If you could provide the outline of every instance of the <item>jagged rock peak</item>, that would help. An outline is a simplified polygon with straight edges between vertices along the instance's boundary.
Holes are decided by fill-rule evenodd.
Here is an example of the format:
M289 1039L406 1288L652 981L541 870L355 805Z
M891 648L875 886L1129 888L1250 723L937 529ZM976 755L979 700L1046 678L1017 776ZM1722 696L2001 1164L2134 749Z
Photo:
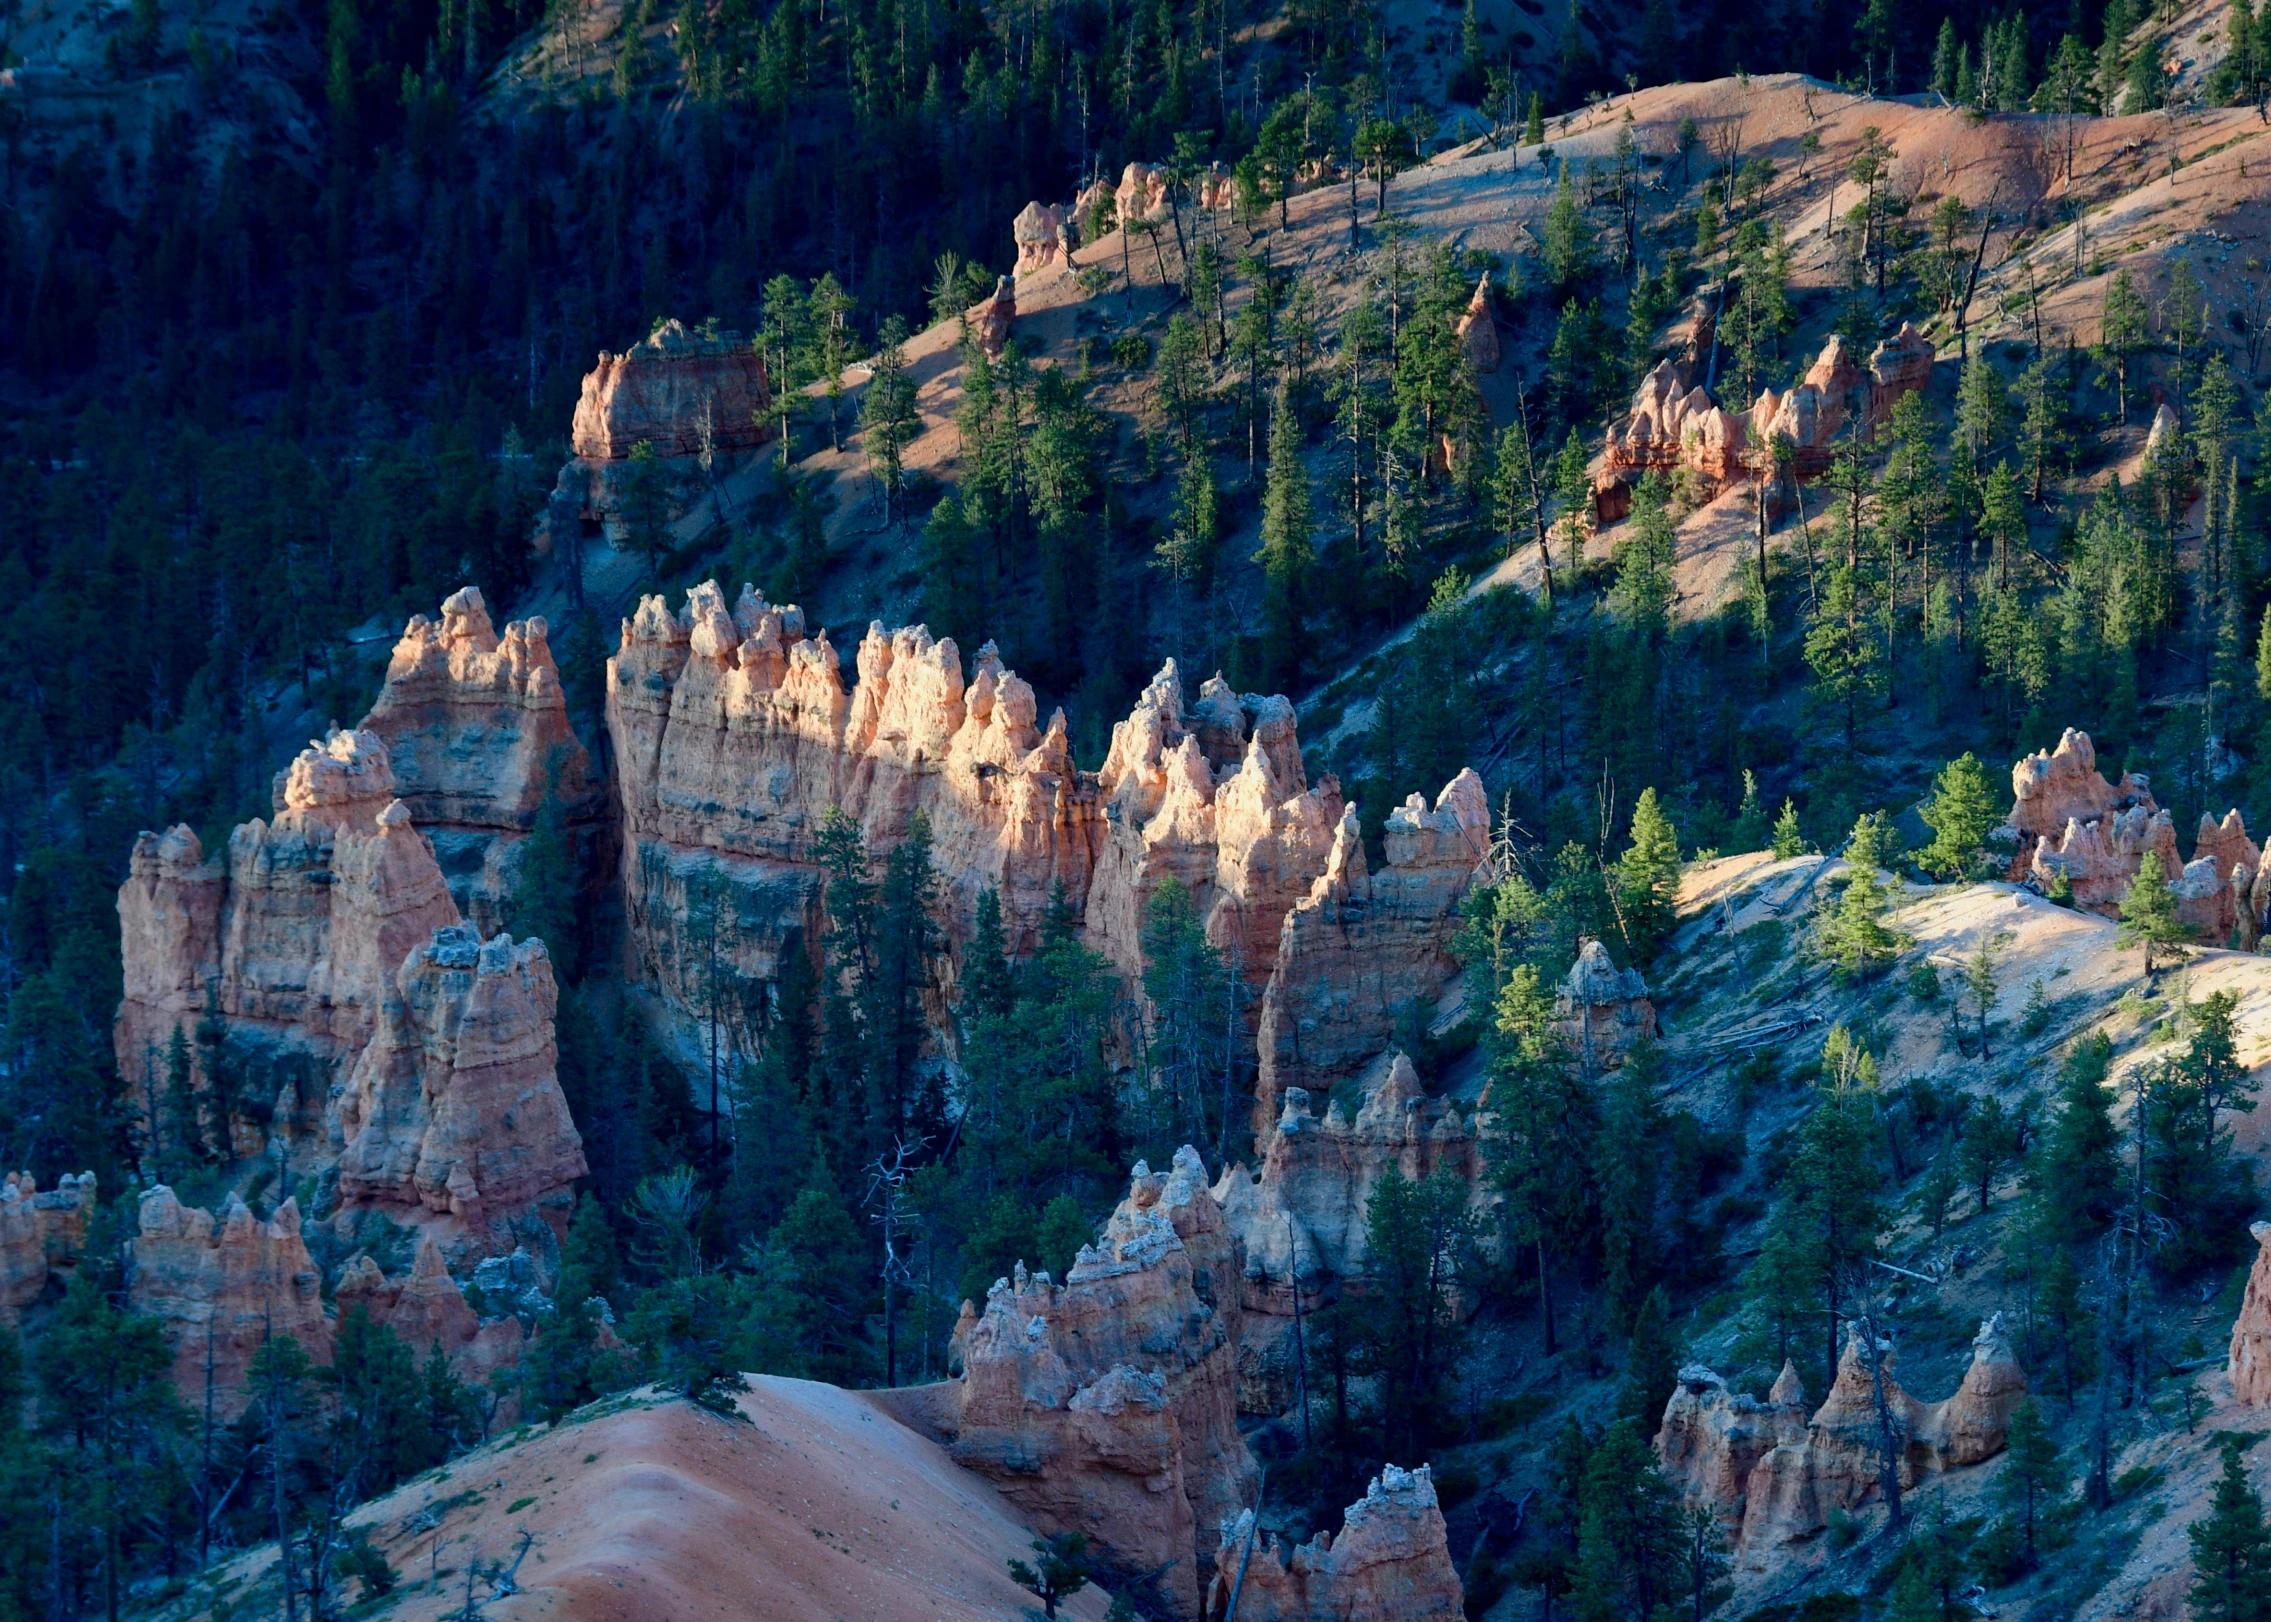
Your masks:
M1348 1507L1340 1535L1322 1534L1288 1553L1274 1534L1243 1558L1255 1535L1253 1511L1245 1509L1221 1527L1208 1615L1222 1615L1243 1567L1238 1614L1248 1622L1334 1622L1396 1618L1403 1622L1455 1622L1463 1616L1463 1589L1448 1550L1447 1536L1428 1465L1407 1471L1390 1463L1371 1481L1363 1498Z
M396 795L391 753L379 732L333 728L322 741L312 740L277 777L272 792L274 810L327 812L391 801Z

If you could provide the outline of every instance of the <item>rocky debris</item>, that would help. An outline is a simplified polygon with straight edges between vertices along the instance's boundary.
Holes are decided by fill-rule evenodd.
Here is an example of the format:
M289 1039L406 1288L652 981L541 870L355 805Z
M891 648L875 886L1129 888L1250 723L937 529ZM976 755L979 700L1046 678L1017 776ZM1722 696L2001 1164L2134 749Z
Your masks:
M1556 994L1555 1022L1587 1077L1618 1069L1634 1045L1657 1035L1656 1014L1644 980L1637 969L1618 970L1600 940L1589 937L1582 941L1576 961Z
M1802 1384L1788 1363L1765 1402L1730 1390L1720 1375L1698 1364L1683 1369L1654 1443L1663 1472L1691 1504L1715 1507L1746 1569L1764 1569L1776 1550L1818 1535L1834 1511L1850 1511L1878 1495L1881 1471L1880 1433L1871 1363L1856 1331L1850 1333L1831 1392L1808 1420ZM1898 1386L1892 1347L1879 1343L1887 1400L1903 1449L1898 1468L1904 1488L1923 1475L1981 1463L2003 1451L2011 1415L2026 1395L2026 1382L1997 1315L1983 1322L1958 1391L1939 1403L1921 1404Z
M1455 325L1455 335L1475 370L1485 374L1495 372L1501 361L1501 350L1491 296L1489 278L1486 273L1478 282L1475 292Z
M1449 950L1458 905L1487 849L1491 816L1480 778L1464 769L1429 806L1418 794L1388 815L1383 832L1385 862L1377 874L1369 868L1354 806L1341 814L1322 873L1284 918L1276 961L1260 1007L1256 1123L1263 1129L1276 1118L1284 1089L1297 1086L1319 1094L1389 1048L1397 1017L1413 1004L1430 1011L1457 969Z
M1257 1540L1251 1509L1223 1525L1206 1610L1208 1618L1223 1618L1235 1588L1241 1622L1459 1622L1463 1615L1464 1591L1448 1550L1447 1535L1428 1465L1408 1471L1388 1463L1369 1485L1364 1499L1348 1507L1340 1535L1324 1533L1288 1553L1274 1534ZM1242 1582L1237 1574L1251 1541Z
M500 1216L534 1209L564 1230L574 1181L588 1171L579 1136L558 1085L553 1023L557 994L545 945L534 939L516 945L508 934L483 942L469 925L440 928L401 964L377 1034L358 1061L335 1110L343 1148L337 1165L343 1206L411 1206L451 1214L469 1231L484 1231Z
M2237 934L2243 947L2253 948L2271 891L2258 870L2265 865L2236 808L2219 822L2204 813L2196 833L2195 857L2189 864L2180 860L2172 817L2154 803L2146 778L2127 774L2117 786L2101 776L2088 734L2068 728L2056 749L2023 758L2013 766L2014 805L2005 827L2018 852L2011 871L2046 893L2063 881L2078 908L2114 917L2148 849L2156 854L2170 883L2180 921L2209 944L2220 945Z
M997 358L1003 354L1013 333L1017 314L1014 278L1001 275L992 294L969 308L964 314L969 330L987 356Z
M1362 1102L1353 1122L1333 1103L1319 1120L1306 1088L1285 1089L1280 1117L1258 1142L1259 1170L1229 1166L1215 1185L1211 1197L1242 1258L1239 1395L1242 1412L1279 1414L1293 1398L1297 1377L1296 1317L1332 1302L1346 1281L1360 1280L1365 1270L1366 1216L1373 1189L1390 1170L1415 1181L1443 1170L1475 1187L1482 1171L1477 1130L1454 1106L1427 1096L1408 1058L1399 1051L1376 1060L1362 1080Z
M13 1324L19 1311L42 1296L52 1276L65 1275L75 1268L84 1241L87 1218L97 1201L95 1174L63 1175L54 1190L39 1192L32 1172L9 1172L0 1191L0 1318Z
M1178 1616L1198 1615L1202 1557L1212 1558L1214 1541L1199 1546L1198 1528L1220 1526L1251 1500L1257 1469L1236 1424L1234 1345L1225 1317L1200 1296L1192 1252L1178 1231L1177 1212L1200 1224L1210 1200L1197 1154L1186 1146L1163 1176L1138 1163L1129 1190L1095 1245L1083 1247L1062 1286L1022 1268L993 1286L981 1316L967 1302L957 1336L964 1369L949 1425L954 1458L992 1477L1011 1502L1045 1531L1078 1530L1125 1568L1158 1573L1158 1591Z
M297 1202L287 1199L263 1222L233 1193L218 1220L208 1211L182 1205L171 1189L161 1183L141 1195L128 1275L131 1307L159 1318L173 1334L175 1388L202 1402L210 1366L216 1408L224 1418L233 1418L249 1400L240 1389L253 1354L271 1336L292 1335L318 1364L330 1362L333 1329L322 1308L319 1271L303 1242Z
M1014 276L1022 278L1052 267L1070 264L1073 240L1071 213L1064 207L1029 201L1012 222L1012 235L1017 253Z
M517 877L517 853L550 795L566 820L585 821L600 809L588 756L569 723L561 680L542 617L508 623L501 639L494 630L478 587L465 587L442 603L439 622L415 615L392 653L385 684L361 728L383 739L390 756L396 792L430 842L461 910L488 931L501 926L504 901Z
M769 440L767 376L761 355L737 332L693 331L674 318L661 323L647 339L620 354L601 353L583 382L570 433L573 456L587 462L622 462L643 442L662 458L693 457L707 449L721 453L751 449Z
M2236 1399L2245 1407L2271 1406L2271 1223L2257 1222L2249 1230L2259 1246L2247 1283L2241 1306L2233 1328L2229 1348L2229 1371Z

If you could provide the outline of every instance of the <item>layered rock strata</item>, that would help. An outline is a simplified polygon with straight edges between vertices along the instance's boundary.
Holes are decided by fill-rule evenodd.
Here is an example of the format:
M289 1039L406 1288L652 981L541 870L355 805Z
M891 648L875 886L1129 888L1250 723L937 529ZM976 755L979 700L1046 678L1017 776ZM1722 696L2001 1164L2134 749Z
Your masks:
M1258 1471L1236 1424L1234 1324L1200 1294L1231 1290L1199 1265L1207 1249L1222 1268L1227 1250L1204 1242L1196 1254L1179 1230L1220 1233L1197 1153L1186 1146L1165 1175L1138 1163L1129 1190L1095 1245L1083 1247L1062 1285L1022 1269L992 1287L982 1315L967 1306L956 1335L964 1367L948 1424L956 1459L992 1477L1015 1505L1045 1531L1081 1531L1122 1569L1156 1575L1157 1591L1177 1616L1195 1617L1200 1609L1203 1558L1211 1563L1216 1538L1200 1533L1233 1518L1251 1499Z
M389 751L375 731L340 732L303 752L277 781L275 821L248 823L232 833L227 863L207 863L190 829L140 836L120 895L125 993L114 1031L119 1065L138 1097L154 1093L177 1031L188 1032L203 1112L234 1154L280 1147L304 1170L338 1167L342 1207L379 1206L448 1216L453 1234L477 1235L536 1206L552 1211L585 1164L556 1079L552 1022L556 995L544 947L500 937L486 945L462 921L431 850L396 791Z
M1250 1509L1223 1526L1205 1614L1214 1622L1228 1615L1233 1592L1241 1622L1458 1622L1464 1615L1464 1591L1449 1553L1446 1530L1428 1465L1408 1471L1389 1463L1370 1483L1363 1499L1348 1507L1340 1534L1324 1533L1288 1552L1274 1534L1257 1537Z
M587 753L569 722L560 675L542 617L508 623L499 637L478 588L465 587L442 603L439 621L415 615L393 651L383 688L360 728L385 742L397 793L428 840L459 908L486 932L503 927L505 902L518 876L517 856L550 799L564 827L588 822L601 808Z
M643 443L676 482L702 479L751 456L773 436L768 380L762 356L740 333L690 329L674 318L619 355L602 352L583 382L571 429L571 456L561 469L549 502L549 530L555 543L572 537L579 521L605 522L621 513L634 451Z
M333 1336L320 1293L321 1275L302 1238L299 1207L289 1198L264 1222L233 1194L219 1216L184 1204L162 1183L141 1195L131 1250L128 1297L135 1310L155 1316L172 1331L175 1388L200 1405L210 1382L217 1410L224 1419L241 1411L249 1399L241 1389L250 1361L266 1339L292 1335L317 1363L329 1363Z
M1600 940L1588 937L1582 943L1576 960L1557 992L1554 1022L1584 1075L1590 1077L1620 1068L1634 1046L1657 1035L1656 1014L1644 980L1636 969L1618 970Z
M1691 1504L1714 1507L1747 1569L1763 1569L1777 1550L1815 1536L1834 1512L1854 1510L1877 1496L1881 1485L1881 1434L1870 1361L1857 1336L1849 1336L1832 1390L1809 1420L1801 1381L1787 1363L1765 1402L1731 1390L1719 1375L1700 1365L1684 1368L1654 1443L1663 1472ZM1897 1466L1904 1487L1929 1474L1977 1464L2003 1451L2011 1415L2026 1395L2026 1381L1997 1316L1983 1322L1958 1391L1938 1403L1920 1403L1899 1387L1890 1346L1881 1347L1887 1402L1901 1450Z

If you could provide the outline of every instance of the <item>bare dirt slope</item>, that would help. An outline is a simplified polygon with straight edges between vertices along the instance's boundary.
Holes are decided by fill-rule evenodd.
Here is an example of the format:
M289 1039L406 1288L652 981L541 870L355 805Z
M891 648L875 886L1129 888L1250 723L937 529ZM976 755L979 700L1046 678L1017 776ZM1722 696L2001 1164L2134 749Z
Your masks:
M991 1622L1020 1615L1032 1599L1008 1580L1006 1560L1030 1553L1030 1536L993 1488L861 1394L807 1381L752 1376L738 1423L653 1394L600 1404L591 1416L505 1438L356 1510L350 1525L365 1528L400 1576L394 1594L367 1614L410 1620L461 1614L469 1564L509 1563L526 1539L515 1592L481 1610L493 1622L649 1622L761 1617L770 1622ZM206 1615L225 1591L241 1616L275 1611L275 1556L266 1550L219 1569L163 1614L185 1619ZM1099 1622L1107 1602L1092 1589L1063 1608L1082 1622ZM471 1589L477 1603L493 1586L484 1578Z

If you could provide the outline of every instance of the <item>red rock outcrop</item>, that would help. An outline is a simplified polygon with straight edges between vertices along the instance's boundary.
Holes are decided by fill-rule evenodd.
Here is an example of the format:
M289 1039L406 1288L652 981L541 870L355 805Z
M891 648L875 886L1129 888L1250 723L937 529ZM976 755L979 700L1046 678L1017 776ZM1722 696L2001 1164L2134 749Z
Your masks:
M1798 1376L1787 1363L1765 1403L1730 1390L1716 1373L1699 1365L1684 1368L1654 1443L1665 1475L1691 1503L1715 1506L1746 1568L1763 1570L1774 1550L1818 1535L1833 1511L1854 1509L1878 1495L1881 1483L1881 1432L1875 1404L1875 1378L1857 1333L1849 1336L1831 1392L1809 1421ZM1996 1315L1982 1324L1963 1380L1954 1394L1938 1403L1921 1404L1902 1389L1894 1375L1892 1347L1881 1345L1886 1398L1903 1451L1897 1465L1904 1488L1923 1475L1981 1463L2003 1451L2011 1415L2026 1395L2026 1380Z
M1644 979L1636 969L1617 970L1600 940L1586 937L1571 970L1556 993L1555 1022L1586 1076L1595 1076L1621 1067L1627 1054L1637 1043L1657 1036L1656 1016Z
M994 292L964 313L969 329L987 356L999 358L1004 352L1014 329L1017 314L1014 279L1009 276L998 277Z
M1072 242L1070 213L1065 208L1029 201L1012 222L1012 235L1017 253L1014 275L1020 278L1070 262Z
M216 1410L226 1419L242 1411L248 1399L241 1389L247 1367L261 1344L272 1336L294 1336L317 1363L329 1362L333 1335L320 1295L320 1274L303 1241L297 1204L289 1198L264 1222L232 1195L218 1222L210 1212L182 1205L169 1187L158 1185L141 1195L129 1270L129 1298L134 1309L158 1317L172 1332L176 1389L202 1402L210 1365Z
M1445 1526L1427 1465L1408 1471L1389 1463L1370 1483L1364 1499L1348 1507L1339 1536L1325 1533L1287 1553L1275 1535L1256 1540L1251 1510L1223 1526L1206 1611L1209 1622L1223 1622L1236 1592L1236 1616L1246 1622L1458 1622L1464 1615L1464 1591L1449 1553Z
M1163 166L1131 160L1126 166L1113 194L1120 222L1152 220L1166 215L1170 210L1167 172Z
M1365 1273L1368 1205L1376 1185L1391 1170L1415 1181L1443 1170L1476 1187L1483 1171L1475 1125L1447 1102L1428 1098L1407 1056L1397 1051L1377 1059L1364 1076L1361 1105L1353 1122L1332 1104L1319 1121L1306 1088L1285 1088L1281 1115L1257 1145L1260 1168L1228 1167L1211 1192L1243 1261L1243 1311L1238 1362L1240 1406L1247 1413L1277 1414L1294 1400L1297 1376L1296 1315L1323 1307Z
M516 853L551 795L565 820L585 821L600 808L587 754L569 723L560 673L548 644L548 624L540 617L509 623L499 638L478 588L465 587L442 603L439 622L415 615L394 649L383 688L360 728L385 740L396 792L432 845L461 911L487 931L501 927L503 903L517 875Z
M746 450L769 440L767 379L763 359L739 333L697 333L674 319L663 322L647 339L620 354L601 353L582 386L571 429L572 454L587 462L621 462L643 441L661 457L691 457L708 447L719 452Z
M441 928L401 963L376 1036L363 1052L336 1107L340 1199L345 1206L405 1206L452 1215L469 1231L485 1230L497 1216L534 1209L564 1229L573 1182L588 1171L578 1134L557 1083L553 1019L557 995L547 952L541 940L516 944L505 934L483 943L469 925Z
M428 1237L419 1237L411 1272L391 1280L367 1253L344 1269L333 1294L341 1317L359 1305L374 1323L392 1330L414 1354L421 1358L438 1345L459 1378L478 1387L485 1386L491 1372L517 1364L525 1342L519 1322L510 1316L484 1321L473 1312L437 1245Z
M1200 1533L1235 1516L1252 1498L1257 1468L1236 1425L1234 1340L1225 1316L1201 1298L1192 1251L1178 1230L1205 1231L1209 1197L1197 1153L1185 1147L1164 1176L1138 1163L1129 1191L1095 1245L1083 1247L1062 1285L1022 1269L994 1285L981 1316L967 1306L958 1335L964 1368L949 1424L955 1458L993 1477L1008 1498L1045 1530L1080 1530L1123 1566L1158 1574L1158 1591L1179 1616L1198 1614L1202 1558L1212 1557L1216 1539Z
M1494 373L1501 362L1501 350L1487 273L1479 280L1475 291L1455 327L1455 334L1470 362L1479 373Z
M2114 917L2148 849L2156 854L2175 898L2179 920L2209 945L2222 945L2236 934L2250 950L2259 936L2263 905L2254 899L2264 863L2236 808L2219 822L2204 813L2197 830L2194 860L2180 861L2172 818L2155 804L2145 778L2127 774L2117 786L2100 775L2089 735L2068 728L2056 749L2025 757L2013 766L2014 806L2006 822L2017 851L2011 871L2047 893L2063 879L2077 908Z
M1610 427L1593 494L1603 522L1621 517L1630 505L1625 486L1645 472L1686 468L1701 476L1711 494L1771 469L1773 442L1786 441L1796 477L1813 480L1829 469L1837 436L1858 415L1865 435L1882 424L1901 395L1928 386L1935 357L1933 346L1908 323L1876 348L1865 371L1856 364L1842 336L1833 335L1802 379L1785 394L1768 387L1745 413L1727 412L1702 386L1707 374L1710 324L1700 313L1693 323L1701 341L1683 358L1661 362L1644 377L1626 418Z
M9 1172L0 1191L0 1321L14 1323L22 1308L39 1299L53 1275L67 1275L76 1265L84 1240L88 1214L97 1201L94 1173L64 1174L53 1191L39 1191L31 1172Z
M1277 1116L1283 1089L1298 1086L1321 1093L1389 1047L1397 1016L1414 1004L1429 1014L1457 967L1449 951L1457 907L1487 849L1491 815L1479 777L1465 769L1442 791L1431 809L1417 794L1387 817L1383 833L1385 862L1376 874L1367 863L1354 806L1342 813L1323 871L1283 920L1277 959L1261 1004L1256 1124L1264 1130Z
M2257 1222L2249 1230L2259 1245L2229 1342L2229 1370L2236 1399L2245 1407L2271 1406L2271 1223Z

